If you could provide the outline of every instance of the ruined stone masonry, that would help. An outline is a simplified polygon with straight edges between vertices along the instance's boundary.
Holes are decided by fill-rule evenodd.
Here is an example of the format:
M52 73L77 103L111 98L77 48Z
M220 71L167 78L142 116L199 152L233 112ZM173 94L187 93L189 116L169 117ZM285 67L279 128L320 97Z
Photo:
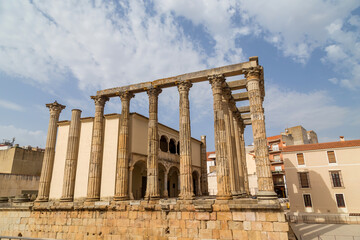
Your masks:
M50 119L44 160L40 181L39 196L35 202L21 203L0 203L0 235L66 239L265 239L288 239L288 225L274 191L266 141L263 101L265 93L263 67L259 65L257 57L252 57L246 62L195 72L158 80L98 91L96 95L91 97L95 104L95 118L81 118L81 111L73 109L71 121L58 121L60 113L64 106L56 102L46 105L50 110ZM213 93L214 132L216 155L217 187L218 191L217 196L208 196L206 153L206 136L201 136L201 141L191 138L191 131L189 94L193 85L208 80ZM179 94L179 132L158 122L158 99L162 88L177 87ZM259 191L256 199L250 198L246 166L244 132L246 125L252 125ZM130 101L136 94L146 91L149 101L149 118L130 112ZM113 97L121 97L121 114L104 114L105 103ZM244 74L245 79L227 81L227 78ZM249 106L236 107L238 101L249 101Z

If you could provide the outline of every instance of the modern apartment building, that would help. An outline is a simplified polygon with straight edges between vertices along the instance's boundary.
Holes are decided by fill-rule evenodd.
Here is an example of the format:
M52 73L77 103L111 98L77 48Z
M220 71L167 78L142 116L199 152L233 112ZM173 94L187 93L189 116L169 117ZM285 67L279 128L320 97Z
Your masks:
M282 152L284 161L285 171L291 212L304 212L333 214L334 213L347 213L351 216L360 213L360 193L359 189L360 177L360 140L354 140L346 141L341 137L341 141L333 142L310 144L284 147Z
M301 126L294 126L296 127L286 128L284 132L279 135L273 136L267 138L269 147L269 156L273 178L274 185L274 189L278 196L278 197L283 198L287 197L286 181L284 169L283 155L282 153L284 146L318 143L317 134L312 130L308 131Z

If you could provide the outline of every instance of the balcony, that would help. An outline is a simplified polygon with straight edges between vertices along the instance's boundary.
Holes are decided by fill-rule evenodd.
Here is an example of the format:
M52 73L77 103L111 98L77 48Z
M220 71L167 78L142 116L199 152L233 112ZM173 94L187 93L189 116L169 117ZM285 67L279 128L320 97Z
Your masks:
M274 184L274 186L285 186L284 182L282 181L275 181Z
M279 164L283 164L283 160L270 160L271 165Z
M178 163L180 162L180 156L178 154L174 154L169 152L164 152L160 150L159 151L159 159L165 160Z
M272 171L272 175L284 175L285 173L283 170L281 171Z

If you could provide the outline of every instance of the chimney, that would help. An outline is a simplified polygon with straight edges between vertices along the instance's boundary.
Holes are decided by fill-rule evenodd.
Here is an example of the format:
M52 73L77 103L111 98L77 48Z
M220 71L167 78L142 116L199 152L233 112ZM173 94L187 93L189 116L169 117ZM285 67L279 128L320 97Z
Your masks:
M343 141L341 142L345 141L344 136L340 136L340 141Z

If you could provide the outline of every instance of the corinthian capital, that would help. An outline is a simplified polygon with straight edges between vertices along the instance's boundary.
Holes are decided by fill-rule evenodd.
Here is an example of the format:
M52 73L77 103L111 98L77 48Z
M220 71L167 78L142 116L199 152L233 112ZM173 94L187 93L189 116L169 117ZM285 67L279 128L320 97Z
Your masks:
M147 90L147 95L148 93L149 97L158 97L158 96L162 91L162 89L160 88L154 87L152 88L151 88Z
M131 92L125 91L127 92L120 92L116 94L120 97L121 101L128 101L135 96L132 92Z
M180 82L176 84L178 88L178 91L181 92L189 92L189 90L192 86L192 83L188 81L182 81L184 82Z
M225 78L223 74L216 74L208 76L208 79L210 83L212 86L212 88L221 88L224 82L225 82Z
M52 103L46 104L46 107L49 108L50 114L60 114L61 111L67 107L64 105L59 104L56 100L54 103Z
M246 79L253 78L260 79L260 77L262 73L262 68L259 66L255 67L251 67L243 70L244 76L245 74Z
M91 96L91 97L94 101L95 102L95 106L99 106L103 107L105 104L105 102L109 100L109 98L104 96Z

